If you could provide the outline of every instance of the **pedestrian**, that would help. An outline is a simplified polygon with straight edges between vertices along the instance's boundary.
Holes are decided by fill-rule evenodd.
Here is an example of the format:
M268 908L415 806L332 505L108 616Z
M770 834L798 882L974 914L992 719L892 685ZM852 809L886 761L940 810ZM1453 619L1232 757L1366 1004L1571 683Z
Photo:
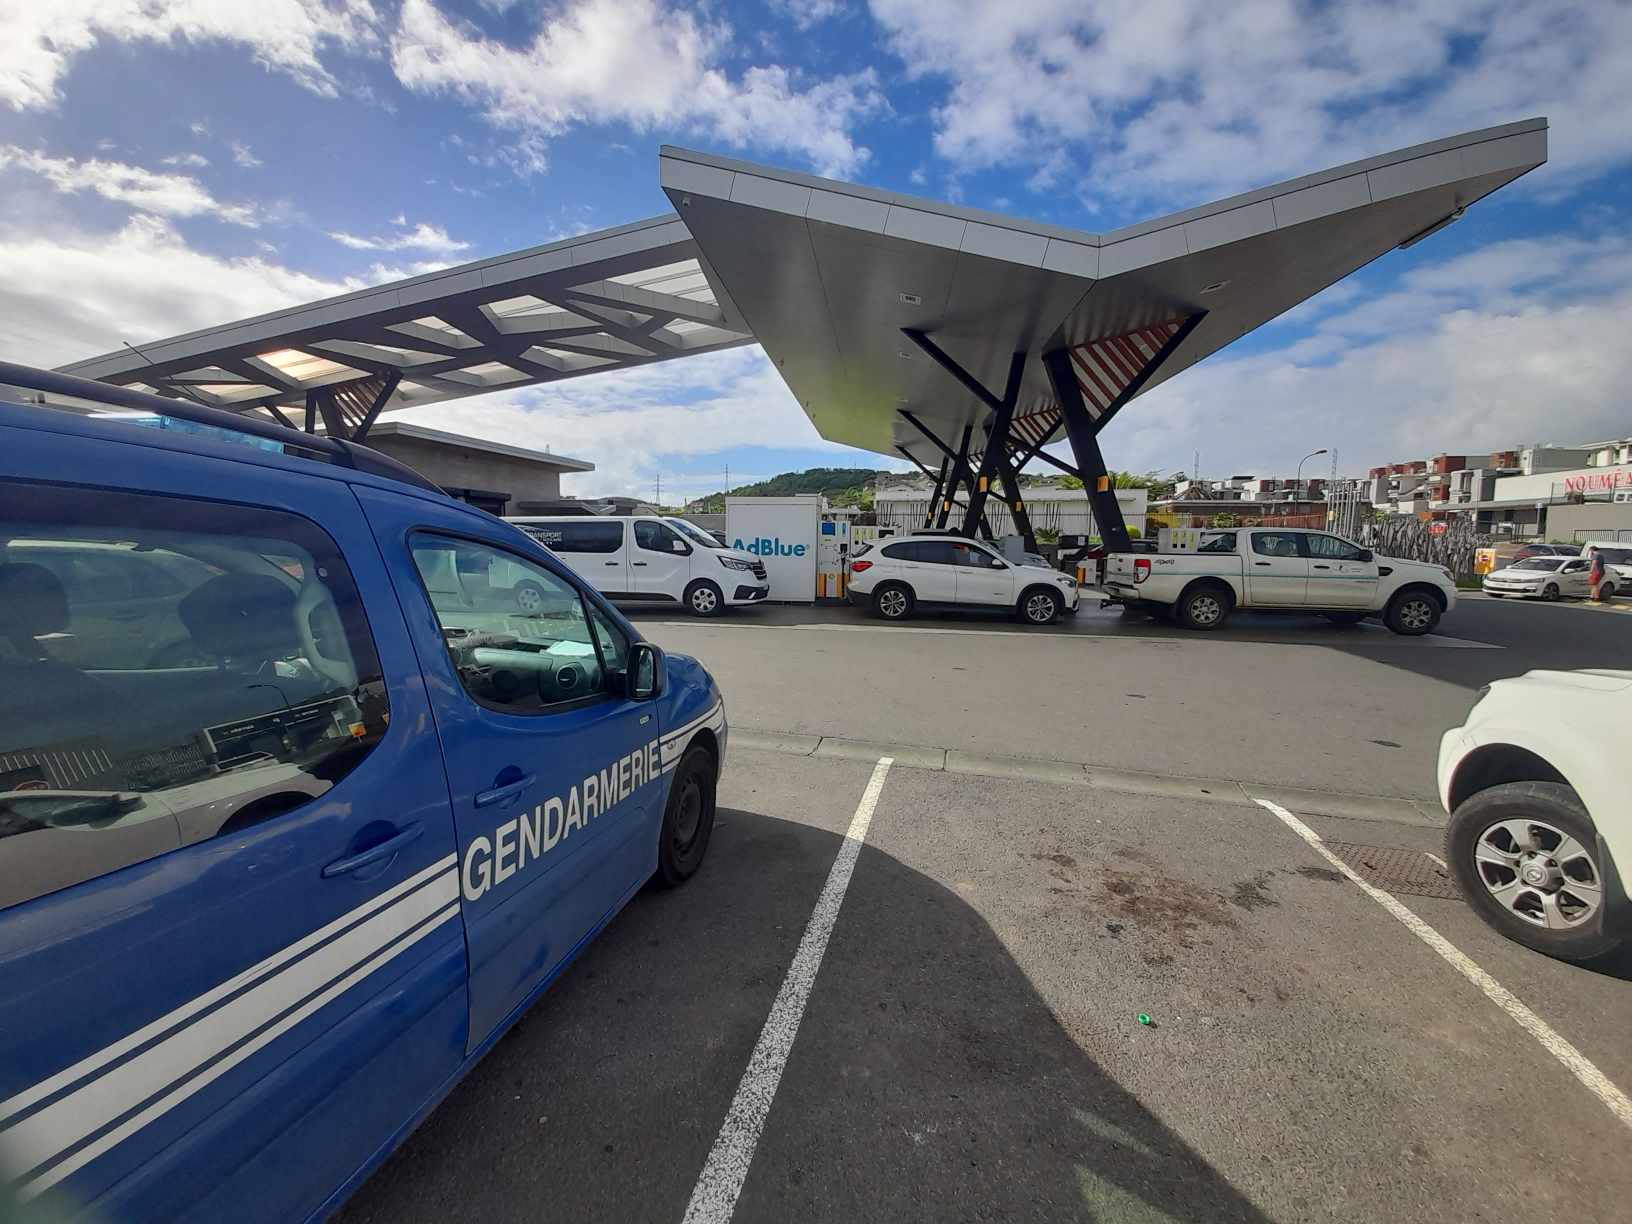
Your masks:
M1589 570L1589 598L1594 602L1602 602L1601 588L1605 575L1605 567L1602 554L1599 549L1593 548L1589 550L1590 565Z

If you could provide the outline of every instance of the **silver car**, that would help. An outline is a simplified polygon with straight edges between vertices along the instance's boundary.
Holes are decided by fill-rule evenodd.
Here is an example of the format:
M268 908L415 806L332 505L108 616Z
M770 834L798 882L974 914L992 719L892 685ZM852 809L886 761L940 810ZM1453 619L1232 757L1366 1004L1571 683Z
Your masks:
M1589 594L1590 561L1579 557L1533 556L1486 575L1482 584L1485 593L1494 597L1507 596L1553 600L1563 597L1586 598Z

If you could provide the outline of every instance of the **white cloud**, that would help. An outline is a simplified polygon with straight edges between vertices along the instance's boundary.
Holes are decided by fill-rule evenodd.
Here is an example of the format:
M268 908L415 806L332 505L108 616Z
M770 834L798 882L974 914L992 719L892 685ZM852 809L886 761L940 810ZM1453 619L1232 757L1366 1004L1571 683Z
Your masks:
M6 359L39 366L52 366L115 349L126 339L136 344L362 288L362 279L330 280L303 274L261 257L225 258L191 249L165 220L139 215L115 232L65 231L49 234L0 229L0 352Z
M761 350L755 346L701 355L404 412L402 418L491 438L587 459L597 464L597 473L572 479L575 495L652 494L652 476L668 462L678 468L684 460L739 447L798 448L845 456L868 466L887 466L883 461L821 439ZM691 494L718 489L720 477L664 477L664 486Z
M517 135L516 168L524 172L543 168L545 141L579 124L618 122L644 132L660 127L698 132L737 147L761 147L796 152L825 173L853 173L869 154L852 139L852 125L885 105L874 76L867 71L805 85L783 66L750 67L734 75L723 65L732 52L730 27L648 0L571 0L545 18L532 42L520 49L483 37L474 27L448 19L428 0L406 0L391 46L392 65L403 86L424 93L450 93L478 107L495 126Z
M240 167L253 169L261 167L264 163L250 148L246 143L234 140L228 142L233 156L234 163Z
M246 48L261 65L287 74L307 89L329 97L338 94L338 85L319 57L329 49L359 50L376 44L379 16L370 0L168 0L0 0L0 27L6 31L0 42L0 103L18 110L47 109L60 101L60 86L74 58L103 41L206 44L223 43Z
M1589 176L1632 156L1632 126L1624 122L1625 83L1632 75L1632 11L1625 3L1560 0L1446 0L1424 5L1391 0L1349 0L1339 5L1310 5L1291 0L1250 0L1224 5L1198 0L1130 6L1103 0L1047 0L993 5L978 0L872 0L873 10L912 76L946 81L949 94L935 115L936 151L964 169L1011 165L1035 167L1034 190L1069 182L1079 194L1190 201L1450 133L1545 114L1558 134L1548 174L1558 183Z
M800 30L805 31L847 12L850 7L845 0L771 0L771 7L789 18Z
M162 164L179 167L200 168L206 167L210 164L208 158L195 152L191 152L183 154L174 154L161 159Z
M112 201L128 204L139 210L177 217L210 216L237 225L253 227L258 224L257 214L251 206L227 204L215 199L197 180L188 175L159 173L123 163L96 159L82 161L66 157L59 158L13 146L0 146L0 169L15 167L42 176L59 193L76 194L87 191Z
M1559 235L1496 244L1411 271L1391 293L1365 299L1315 322L1311 337L1275 352L1209 360L1135 401L1106 432L1106 460L1118 468L1189 467L1191 449L1201 448L1203 473L1289 472L1299 456L1324 445L1338 450L1341 471L1354 474L1379 463L1467 449L1474 453L1542 441L1574 443L1627 434L1631 420L1632 352L1624 342L1624 321L1632 311L1632 239Z
M387 251L420 250L442 254L453 254L467 250L472 246L469 242L453 239L442 227L422 222L408 229L405 217L399 214L391 223L403 228L399 233L375 237L360 236L341 231L329 231L329 237L350 249Z

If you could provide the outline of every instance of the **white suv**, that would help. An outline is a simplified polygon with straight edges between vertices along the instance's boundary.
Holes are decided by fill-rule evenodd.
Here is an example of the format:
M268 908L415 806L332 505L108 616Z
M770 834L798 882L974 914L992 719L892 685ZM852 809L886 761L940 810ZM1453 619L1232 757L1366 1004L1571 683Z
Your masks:
M1079 593L1075 579L1042 565L1014 564L983 543L945 533L923 532L898 536L857 547L850 556L848 597L852 603L869 608L883 619L898 620L911 615L916 608L945 608L1008 609L1030 624L1052 624L1063 610L1078 611Z
M1590 669L1572 672L1540 670L1485 686L1463 725L1446 731L1440 746L1438 777L1442 801L1450 817L1446 840L1447 864L1469 903L1486 922L1511 939L1564 960L1579 961L1605 956L1626 941L1632 920L1618 865L1632 865L1632 810L1626 799L1624 764L1632 753L1632 671Z

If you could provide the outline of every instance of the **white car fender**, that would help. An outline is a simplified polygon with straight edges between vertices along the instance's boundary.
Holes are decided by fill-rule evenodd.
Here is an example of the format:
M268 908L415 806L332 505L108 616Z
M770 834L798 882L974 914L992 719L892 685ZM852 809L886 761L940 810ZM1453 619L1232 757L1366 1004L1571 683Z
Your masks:
M1448 812L1455 775L1479 749L1497 744L1523 749L1541 758L1564 778L1580 797L1611 854L1618 863L1632 862L1632 811L1627 808L1624 783L1618 783L1599 757L1603 748L1570 735L1567 727L1556 724L1538 729L1535 725L1503 720L1452 729L1444 735L1440 776L1441 802ZM1605 718L1613 716L1606 700Z

